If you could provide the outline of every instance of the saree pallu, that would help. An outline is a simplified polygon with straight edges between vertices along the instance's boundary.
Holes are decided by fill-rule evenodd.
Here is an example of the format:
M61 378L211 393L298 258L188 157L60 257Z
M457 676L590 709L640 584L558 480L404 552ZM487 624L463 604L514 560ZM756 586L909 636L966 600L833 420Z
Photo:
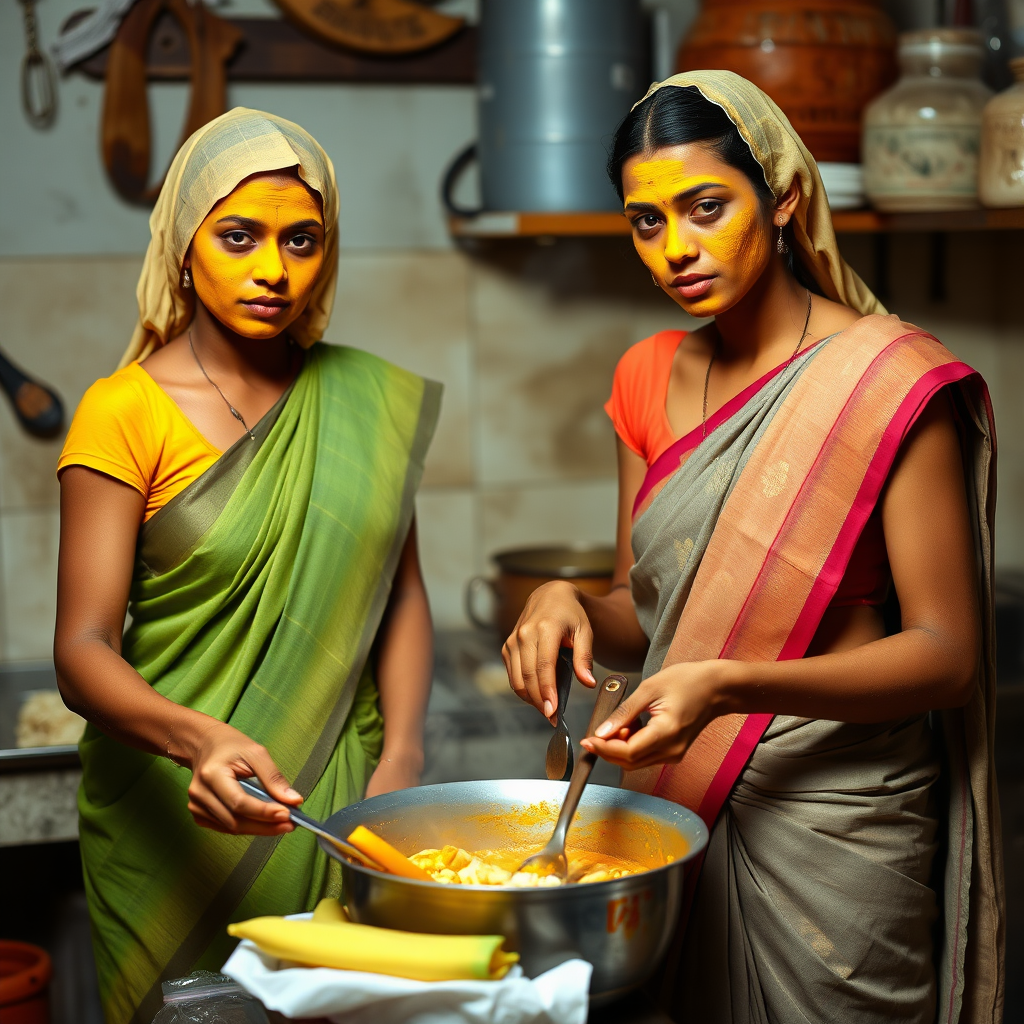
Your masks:
M229 723L263 745L305 800L304 810L320 820L361 796L383 740L370 654L413 513L413 502L439 409L440 387L360 350L316 344L291 388L254 429L255 441L244 435L215 465L144 524L139 538L123 657L164 697ZM224 932L228 922L259 914L283 914L311 908L323 894L338 892L338 877L304 829L280 838L224 835L197 827L186 809L190 774L165 759L125 747L90 726L81 744L80 834L101 993L108 1024L148 1024L161 1002L160 982L200 967L218 969L233 943Z
M995 439L988 394L981 378L928 335L892 317L873 315L811 348L754 384L708 421L708 436L688 435L666 451L649 470L634 507L632 590L640 621L651 641L644 676L677 662L722 658L761 661L803 658L885 484L901 442L931 398L947 388L957 418L975 540L985 642L971 702L962 709L871 726L766 715L728 715L711 722L679 763L626 774L625 786L684 803L714 828L662 980L662 1001L678 1019L706 1024L820 1022L947 1024L1001 1021L1003 921L997 799L991 758L994 693L992 562Z

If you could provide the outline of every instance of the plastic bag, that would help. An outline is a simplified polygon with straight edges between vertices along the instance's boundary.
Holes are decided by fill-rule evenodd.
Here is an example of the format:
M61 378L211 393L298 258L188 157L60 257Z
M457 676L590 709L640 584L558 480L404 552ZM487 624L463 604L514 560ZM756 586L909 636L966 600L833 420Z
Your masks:
M198 971L187 977L162 983L164 1005L153 1019L152 1024L269 1024L267 1015L262 1005L233 980L222 974L205 971Z

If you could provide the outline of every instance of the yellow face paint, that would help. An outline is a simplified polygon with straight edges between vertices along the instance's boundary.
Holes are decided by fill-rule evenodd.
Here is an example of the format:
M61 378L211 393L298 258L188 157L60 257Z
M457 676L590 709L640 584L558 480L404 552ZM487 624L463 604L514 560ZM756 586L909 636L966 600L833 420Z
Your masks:
M771 255L770 234L758 196L745 173L723 162L711 149L698 143L661 148L653 157L640 155L627 161L622 171L626 212L634 226L634 240L637 251L658 282L689 312L700 317L714 316L735 304L749 289L767 265Z
M190 250L190 269L198 298L219 321L237 334L253 339L277 337L304 311L322 267L325 235L320 203L300 180L283 173L252 176L212 208L194 236Z

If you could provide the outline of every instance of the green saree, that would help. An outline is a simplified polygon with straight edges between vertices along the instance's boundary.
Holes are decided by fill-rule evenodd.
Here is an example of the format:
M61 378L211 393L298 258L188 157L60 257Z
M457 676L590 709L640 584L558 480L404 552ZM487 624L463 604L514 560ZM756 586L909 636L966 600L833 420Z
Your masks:
M213 467L148 521L140 533L123 655L156 690L169 699L228 722L263 745L305 799L304 809L318 819L361 797L380 750L383 731L369 656L413 514L413 501L439 408L440 387L357 349L313 345L294 384L264 419L221 457ZM338 877L303 829L280 839L228 836L197 827L186 809L190 774L167 760L119 744L90 726L81 744L80 834L101 993L109 1024L148 1024L160 1003L160 981L201 967L218 968L232 945L225 924L258 914L280 914L309 909L325 894L338 891Z

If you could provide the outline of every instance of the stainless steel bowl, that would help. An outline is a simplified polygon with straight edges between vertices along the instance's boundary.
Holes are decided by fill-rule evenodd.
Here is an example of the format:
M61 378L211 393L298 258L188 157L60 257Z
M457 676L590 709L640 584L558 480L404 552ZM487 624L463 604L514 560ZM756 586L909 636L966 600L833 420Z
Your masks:
M453 886L403 879L342 861L344 901L351 918L357 922L403 930L432 933L505 935L508 948L519 952L525 973L531 978L570 958L579 957L594 965L590 997L603 1001L641 984L651 974L666 949L678 919L685 865L707 845L708 833L702 820L685 808L659 798L603 786L588 786L569 834L569 846L661 866L615 881L532 889L486 886ZM352 805L331 816L327 823L329 831L344 838L361 823L407 854L451 844L471 851L512 848L534 853L549 837L568 784L543 780L508 780L441 784L400 791ZM321 847L332 856L334 850L321 840Z

